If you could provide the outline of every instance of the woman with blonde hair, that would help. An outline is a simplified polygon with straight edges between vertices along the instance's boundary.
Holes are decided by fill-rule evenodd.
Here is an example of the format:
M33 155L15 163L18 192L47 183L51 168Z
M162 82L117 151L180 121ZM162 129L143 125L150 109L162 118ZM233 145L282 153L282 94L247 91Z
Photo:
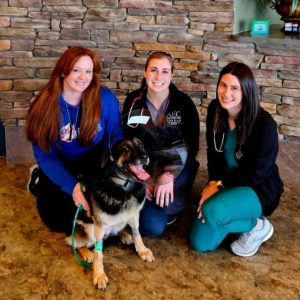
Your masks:
M37 197L37 207L42 220L51 230L63 232L69 234L72 227L72 221L76 211L76 207L82 205L88 213L90 208L82 190L78 176L90 176L100 166L97 162L103 151L109 148L109 139L114 130L114 138L119 139L123 138L119 103L115 95L107 88L102 87L99 78L101 69L99 55L94 51L81 47L72 47L64 52L57 62L48 82L35 98L30 107L26 125L26 133L28 140L32 142L34 155L38 164L32 171L31 177L28 186L31 193Z

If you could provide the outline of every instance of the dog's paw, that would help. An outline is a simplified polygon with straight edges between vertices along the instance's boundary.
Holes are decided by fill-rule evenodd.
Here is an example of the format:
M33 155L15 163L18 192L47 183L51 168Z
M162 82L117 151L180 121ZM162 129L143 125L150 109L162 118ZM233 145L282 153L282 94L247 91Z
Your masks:
M93 282L96 287L96 288L104 290L106 289L108 281L108 278L104 272L98 273L100 272L94 272L93 278Z
M146 248L145 250L138 252L139 257L144 261L147 262L153 262L155 260L154 256L152 252L149 248Z
M85 248L79 248L78 251L80 255L83 260L89 263L92 263L93 261L93 251L89 250L91 249Z
M126 245L129 245L133 243L133 240L132 235L131 235L128 233L124 231L123 231L119 233L119 236L122 243Z

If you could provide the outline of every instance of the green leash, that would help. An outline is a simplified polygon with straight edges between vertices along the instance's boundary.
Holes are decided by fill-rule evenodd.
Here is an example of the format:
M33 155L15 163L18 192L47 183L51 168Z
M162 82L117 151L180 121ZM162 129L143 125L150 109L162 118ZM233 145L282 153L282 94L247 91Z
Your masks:
M92 267L92 263L87 262L81 259L80 255L78 253L76 248L75 235L75 230L77 222L77 218L79 213L83 208L83 207L81 204L77 209L74 219L73 223L72 232L72 246L74 253L75 257L79 264L85 268L90 268Z
M83 207L81 204L77 209L73 222L72 231L72 246L74 253L75 257L79 264L85 268L90 268L92 267L92 263L87 262L81 259L80 255L78 253L76 248L75 235L75 230L77 222L78 215L79 213L83 208ZM84 182L80 181L80 188L83 193L83 183Z
M83 207L81 204L77 209L73 222L72 231L72 246L74 253L75 257L79 264L85 268L90 268L92 267L92 263L87 262L81 259L80 255L78 253L76 248L75 235L75 230L77 222L78 215L79 213L83 208ZM103 241L96 241L95 246L95 250L98 252L103 252ZM84 187L82 180L80 182L80 188L83 193ZM82 179L82 176L78 176L78 179Z

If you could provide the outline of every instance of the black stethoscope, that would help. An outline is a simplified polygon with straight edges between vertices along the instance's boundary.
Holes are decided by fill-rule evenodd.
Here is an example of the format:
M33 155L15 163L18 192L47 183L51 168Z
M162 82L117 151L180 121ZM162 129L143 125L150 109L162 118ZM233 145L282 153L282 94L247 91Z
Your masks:
M222 137L221 143L219 149L216 144L215 132L215 130L213 135L214 137L214 145L215 151L220 153L223 152L224 152L223 147L225 135L223 132ZM239 145L239 149L235 154L237 160L241 160L244 155L242 151L241 150L241 145Z

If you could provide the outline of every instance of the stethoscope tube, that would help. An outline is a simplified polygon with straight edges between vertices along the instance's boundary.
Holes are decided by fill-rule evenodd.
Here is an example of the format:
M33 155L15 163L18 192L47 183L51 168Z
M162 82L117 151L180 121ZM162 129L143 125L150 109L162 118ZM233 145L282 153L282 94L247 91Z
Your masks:
M222 137L221 143L219 148L217 147L216 142L216 136L215 138L216 134L214 130L213 136L214 144L215 151L220 153L224 152L223 146L225 137L225 135L223 132ZM235 154L237 160L241 160L244 155L241 149L241 144L239 144L239 149Z

